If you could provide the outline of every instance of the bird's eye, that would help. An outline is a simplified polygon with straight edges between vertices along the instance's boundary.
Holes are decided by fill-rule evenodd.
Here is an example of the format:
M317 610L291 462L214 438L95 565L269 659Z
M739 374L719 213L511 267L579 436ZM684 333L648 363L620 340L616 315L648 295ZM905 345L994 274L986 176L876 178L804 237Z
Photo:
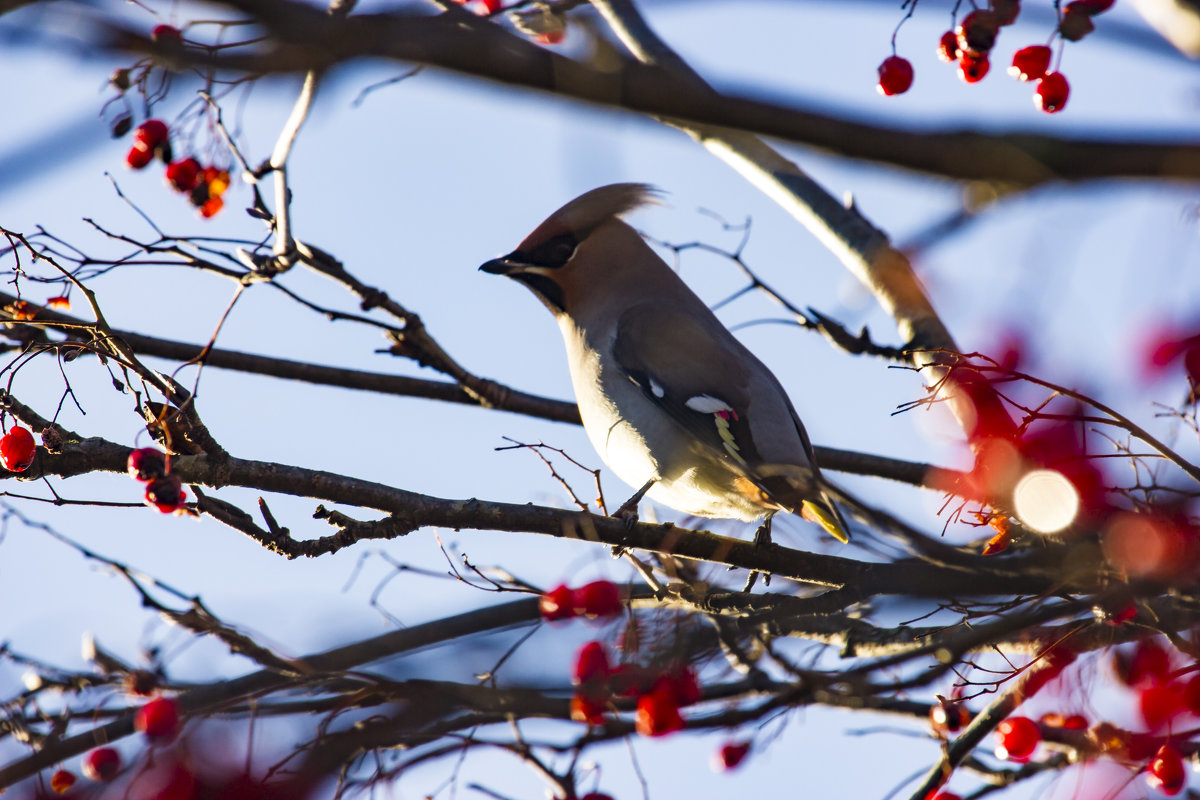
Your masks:
M559 268L566 264L573 255L578 244L571 234L565 234L553 238L534 248L528 255L529 264L549 268Z

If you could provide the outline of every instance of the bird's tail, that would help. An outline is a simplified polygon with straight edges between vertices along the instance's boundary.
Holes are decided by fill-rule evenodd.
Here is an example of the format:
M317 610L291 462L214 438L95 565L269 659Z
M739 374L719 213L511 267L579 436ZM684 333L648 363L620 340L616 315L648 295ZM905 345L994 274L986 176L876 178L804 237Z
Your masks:
M760 479L759 483L770 495L772 499L788 510L818 524L830 535L842 543L848 543L850 539L849 529L840 510L828 492L822 485L826 480L810 468L783 464L759 465L756 471Z
M836 504L828 495L823 492L820 501L804 500L801 507L801 514L804 518L817 523L830 535L843 544L848 543L850 539L850 534L844 518Z

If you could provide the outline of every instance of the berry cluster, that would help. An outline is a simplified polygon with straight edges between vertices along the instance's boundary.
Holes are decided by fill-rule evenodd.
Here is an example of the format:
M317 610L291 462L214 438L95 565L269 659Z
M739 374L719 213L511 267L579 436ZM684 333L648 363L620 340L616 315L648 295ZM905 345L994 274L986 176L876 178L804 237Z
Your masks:
M990 58L1001 28L1015 24L1021 9L1020 0L990 0L987 8L977 8L967 13L954 28L943 33L938 42L937 54L944 62L957 64L960 78L967 83L977 83L990 72ZM1009 73L1023 81L1036 81L1034 102L1039 109L1047 113L1055 113L1064 109L1070 90L1067 80L1059 71L1049 71L1053 53L1048 45L1033 45L1017 50ZM1093 17L1110 9L1116 0L1072 0L1062 10L1053 37L1069 42L1077 42L1094 29ZM913 84L914 68L908 60L893 54L882 62L878 69L877 91L886 96L901 94L909 90Z
M595 619L618 615L622 609L620 593L616 585L609 581L602 580L589 583L577 589L572 589L564 584L560 584L542 595L539 600L539 610L544 620L552 622L581 617Z
M177 191L188 195L190 201L204 218L211 218L221 210L224 204L222 196L230 184L230 172L211 165L206 167L192 157L174 161L169 128L165 123L157 119L148 119L134 130L134 144L125 156L128 167L139 170L144 168L157 157L162 163L166 164L165 177L167 184ZM129 117L123 117L114 128L114 135L124 135L122 124L128 122Z
M143 734L151 744L165 744L173 740L179 732L181 722L178 702L174 698L158 697L144 704L134 714L134 728ZM102 746L89 751L84 757L80 766L82 774L92 782L109 782L115 779L121 768L121 756L113 747ZM50 783L52 790L59 794L67 792L76 782L76 776L68 770L58 768L52 776Z
M602 726L609 701L614 697L637 697L635 724L637 732L644 736L656 737L672 733L685 727L680 708L699 702L700 690L694 671L686 665L678 665L662 670L656 670L633 663L611 664L605 646L596 640L583 645L577 653L572 672L573 682L578 688L571 702L571 718L592 726Z
M181 479L174 473L169 471L169 465L165 454L154 448L140 448L132 451L127 460L127 470L130 476L139 482L145 484L144 499L145 503L163 513L176 513L182 509L186 500Z
M16 425L0 438L0 462L9 472L22 472L26 470L32 465L36 452L36 444L32 433L26 428Z

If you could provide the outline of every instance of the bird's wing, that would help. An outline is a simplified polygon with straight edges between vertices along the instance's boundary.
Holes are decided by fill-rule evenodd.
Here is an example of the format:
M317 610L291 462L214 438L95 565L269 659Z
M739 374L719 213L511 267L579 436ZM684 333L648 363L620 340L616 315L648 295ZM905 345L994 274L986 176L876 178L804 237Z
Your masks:
M664 411L701 443L726 460L739 466L741 471L750 471L761 461L752 437L748 415L751 403L749 394L750 372L724 329L714 330L692 314L659 304L642 304L625 311L619 319L613 351L616 362L628 378L641 389L645 397Z

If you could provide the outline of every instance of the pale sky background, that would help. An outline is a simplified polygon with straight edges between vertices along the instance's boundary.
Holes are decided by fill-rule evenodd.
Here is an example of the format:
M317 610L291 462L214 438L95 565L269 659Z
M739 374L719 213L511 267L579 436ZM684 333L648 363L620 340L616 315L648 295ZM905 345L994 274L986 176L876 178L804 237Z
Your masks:
M404 65L373 63L339 70L324 85L290 162L296 235L338 256L352 273L419 313L440 344L470 370L526 391L569 399L570 386L554 321L522 286L475 271L488 258L508 251L554 208L591 187L618 181L647 181L668 191L667 205L639 212L631 221L658 240L737 245L701 208L754 225L745 260L791 299L898 345L894 326L838 262L792 219L686 136L646 119L429 71L352 103L363 87L403 72ZM884 100L874 91L875 71L901 13L896 2L644 2L656 30L715 85L906 127L1014 128L1074 135L1193 136L1200 118L1200 72L1174 54L1151 55L1105 34L1109 23L1142 24L1122 3L1063 58L1073 91L1066 111L1051 118L1034 110L1030 87L1003 74L1015 48L1044 41L1053 25L1042 9L1002 33L987 80L967 87L933 53L952 4L925 0L899 34L897 51L914 62L917 81L909 94ZM1176 402L1180 386L1141 385L1135 359L1148 320L1196 318L1200 285L1195 186L1115 181L1045 187L1002 203L925 254L917 264L939 310L964 349L987 348L1002 330L1016 329L1036 343L1032 371L1101 395L1168 438L1179 433L1155 418L1150 401ZM591 465L599 463L578 427L429 401L340 391L209 369L200 383L199 406L211 430L235 455L329 470L443 497L563 504L568 500L531 453L494 451L504 437L554 444ZM235 182L222 215L207 223L163 185L160 168L132 174L123 167L129 140L111 141L95 116L107 95L105 79L125 59L81 59L66 48L22 40L19 14L0 18L0 98L9 118L0 130L0 225L31 234L38 224L91 253L120 253L80 221L84 216L131 236L153 235L115 195L105 171L168 232L258 238L263 226L240 212L251 193ZM440 572L447 566L432 529L311 561L287 562L221 525L160 516L145 509L100 511L20 502L21 513L202 599L222 618L296 656L382 632L391 625L369 602L390 567L377 554ZM880 797L933 762L939 750L922 726L814 708L795 712L756 733L764 742L741 772L713 777L706 763L724 736L689 734L632 743L654 798L775 796L781 787L806 798ZM194 681L241 674L250 667L210 643L191 643L140 611L128 586L44 534L13 521L0 540L0 642L67 668L84 668L78 651L84 631L132 661L143 646L165 644L171 676ZM914 374L836 352L819 337L779 325L755 325L738 335L778 373L817 444L956 466L967 464L957 429L936 411L890 416L897 405L921 396ZM372 328L324 321L265 287L256 287L238 304L218 343L221 347L363 369L441 377L375 351L387 345ZM218 279L174 268L135 266L91 283L113 326L198 343L209 337L234 287ZM837 196L851 191L864 214L900 242L955 209L960 188L948 182L786 145L782 148ZM481 566L498 565L541 585L631 576L602 550L531 535L438 531L443 541ZM88 416L67 407L61 421L81 433L148 445L130 408L95 361L68 371ZM387 613L411 625L494 601L455 582L396 576L378 596ZM267 156L299 86L296 79L263 81L238 119L240 144L255 164ZM534 682L564 678L575 644L599 631L582 625L538 632L507 670ZM468 758L460 776L512 797L541 797L542 782L512 758L478 751ZM834 479L928 530L939 530L941 497L834 474ZM729 263L693 252L682 257L683 277L712 303L742 286ZM618 799L642 796L624 742L590 750L603 769L600 787ZM63 388L57 368L47 359L19 373L14 393L49 416ZM140 487L115 474L56 483L68 497L137 501ZM478 646L479 663L447 665L434 651L405 661L420 673L443 676L487 669L511 636ZM353 311L355 300L328 281L296 268L281 281L313 301ZM300 537L329 533L311 514L315 501L271 498L273 512ZM781 316L767 300L751 295L721 309L728 325ZM452 764L440 762L403 779L393 796L418 797L437 788ZM794 519L776 528L788 545L831 553L839 546ZM169 121L194 95L183 85L156 113ZM48 153L38 142L55 130L79 132L68 146ZM21 671L0 663L0 696L12 695ZM606 474L605 492L615 507L631 490ZM224 489L218 495L252 509L255 493ZM9 491L45 495L43 486L8 482ZM964 773L950 785L961 792L980 785ZM149 29L156 21L133 6L126 12ZM25 283L30 300L58 293ZM1116 698L1108 713L1116 722L1129 701ZM180 8L163 19L179 24L194 15ZM1047 796L1071 797L1072 778ZM1003 796L1028 798L1041 781ZM950 535L965 540L974 532L952 525ZM581 44L573 29L565 51Z

